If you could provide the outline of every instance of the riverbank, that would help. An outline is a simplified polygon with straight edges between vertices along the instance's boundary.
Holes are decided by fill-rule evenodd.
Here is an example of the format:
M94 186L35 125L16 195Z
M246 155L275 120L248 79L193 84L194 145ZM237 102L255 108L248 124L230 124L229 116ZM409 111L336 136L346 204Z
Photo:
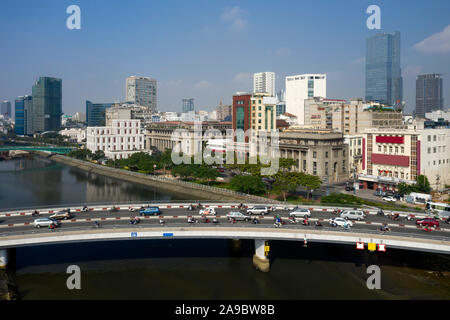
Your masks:
M264 203L276 201L260 197L241 193L229 190L172 179L164 177L146 174L120 169L113 168L60 155L51 155L50 159L82 170L99 174L127 181L150 186L171 193L176 193L186 195L194 199L203 200L212 200L246 202ZM49 155L45 153L38 153L47 157Z

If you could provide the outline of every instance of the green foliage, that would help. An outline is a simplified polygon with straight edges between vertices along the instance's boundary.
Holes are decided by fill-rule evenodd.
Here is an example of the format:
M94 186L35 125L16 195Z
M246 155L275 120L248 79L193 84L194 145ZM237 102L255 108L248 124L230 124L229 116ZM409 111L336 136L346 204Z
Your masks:
M363 204L363 200L362 199L352 195L345 194L331 193L330 195L321 197L321 202L324 203L338 204L355 205L359 205Z
M105 153L101 150L97 150L92 156L92 160L97 160L101 159L105 157Z
M262 194L265 192L265 186L260 177L252 176L236 176L231 179L230 185L232 189L249 194L253 194L257 195Z
M407 195L413 192L430 193L431 189L429 182L426 176L420 174L417 178L416 184L412 185L407 184L402 182L397 185L397 189L399 194L403 196L403 195Z

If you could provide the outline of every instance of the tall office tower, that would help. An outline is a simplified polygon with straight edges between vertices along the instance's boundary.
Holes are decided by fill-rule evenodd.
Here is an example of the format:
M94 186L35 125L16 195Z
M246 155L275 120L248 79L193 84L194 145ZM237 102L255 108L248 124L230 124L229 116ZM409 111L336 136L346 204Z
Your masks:
M113 103L91 103L93 102L87 100L86 103L86 123L87 127L105 126L106 124L106 109L112 107Z
M7 100L1 102L0 113L2 115L6 118L11 118L11 102Z
M182 99L182 111L183 113L187 113L193 111L194 111L194 99L192 98L188 99Z
M366 39L366 72L365 95L366 101L374 101L391 106L395 106L401 103L403 98L403 85L401 73L400 58L400 32L392 33L380 33Z
M33 131L36 132L55 131L60 130L61 126L62 104L62 80L57 78L47 77L40 77L32 87L33 107Z
M260 73L255 73L254 75L253 88L253 92L256 93L269 93L270 96L275 96L275 73L273 72L262 72Z
M25 135L33 133L32 124L32 97L27 95L25 96L21 96L15 99L15 133L18 135Z
M416 78L416 107L415 112L416 116L425 117L425 113L431 112L437 110L443 110L443 79L442 74L426 74L424 75L418 75Z
M303 74L301 75L290 76L286 77L285 91L286 112L293 114L297 117L297 124L304 125L305 113L305 100L314 97L326 97L326 74Z
M135 76L131 76L126 79L126 101L142 106L149 107L151 112L156 112L157 108L157 80L152 78Z

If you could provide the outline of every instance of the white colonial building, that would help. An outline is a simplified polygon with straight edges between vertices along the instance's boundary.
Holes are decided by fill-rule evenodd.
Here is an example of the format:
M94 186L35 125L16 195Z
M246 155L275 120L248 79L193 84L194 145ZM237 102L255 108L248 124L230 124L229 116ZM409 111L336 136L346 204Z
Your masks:
M70 140L75 142L79 143L83 142L84 139L86 139L86 129L82 128L66 128L63 130L59 131L59 134L63 136L69 137Z
M111 120L111 126L99 127L87 127L87 147L92 153L100 150L104 151L106 157L113 159L123 159L127 158L134 153L144 151L144 135L141 131L140 124L140 120Z

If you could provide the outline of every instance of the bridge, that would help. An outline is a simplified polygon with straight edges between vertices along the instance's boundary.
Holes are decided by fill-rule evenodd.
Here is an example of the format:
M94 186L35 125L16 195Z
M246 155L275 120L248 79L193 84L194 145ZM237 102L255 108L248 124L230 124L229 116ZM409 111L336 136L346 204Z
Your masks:
M42 146L0 146L0 153L2 152L15 151L43 151L60 154L66 154L72 151L74 149L70 147L62 147Z
M130 208L137 210L148 203L137 204L90 206L87 212L82 212L82 206L71 206L71 211L75 216L69 220L62 220L61 226L53 230L45 228L35 229L33 225L32 209L20 210L12 210L0 212L0 265L6 266L8 259L8 250L15 247L64 243L118 240L159 239L215 238L230 239L253 239L255 243L255 253L253 259L254 266L262 271L269 271L269 260L266 255L266 243L272 240L296 241L306 246L311 242L337 243L347 245L363 245L364 250L368 250L368 245L374 246L374 250L383 251L393 248L450 254L450 225L440 221L440 226L427 232L413 220L406 220L407 213L401 213L401 221L394 221L384 216L378 216L375 210L365 210L368 217L363 221L353 221L353 226L349 229L331 226L327 220L335 216L333 207L307 206L311 213L310 226L290 221L288 208L279 205L274 212L264 216L258 216L260 223L255 225L250 221L238 221L232 224L228 221L226 214L231 211L237 211L237 204L229 203L206 203L205 207L215 208L218 224L209 223L199 215L198 211L187 211L189 203L165 203L149 204L153 206L159 206L162 213L158 216L142 216L140 224L130 225L130 218L136 215L136 211L130 213ZM40 217L47 217L60 210L68 207L39 209ZM280 229L274 226L274 215L279 215L286 223ZM391 232L381 232L380 228L386 222L390 228ZM192 224L187 223L188 217L193 217L201 222ZM93 221L99 221L101 228L94 228ZM313 226L315 221L321 221L322 227ZM415 219L424 218L425 214L416 214ZM165 223L160 225L160 219ZM112 211L113 206L117 209Z

